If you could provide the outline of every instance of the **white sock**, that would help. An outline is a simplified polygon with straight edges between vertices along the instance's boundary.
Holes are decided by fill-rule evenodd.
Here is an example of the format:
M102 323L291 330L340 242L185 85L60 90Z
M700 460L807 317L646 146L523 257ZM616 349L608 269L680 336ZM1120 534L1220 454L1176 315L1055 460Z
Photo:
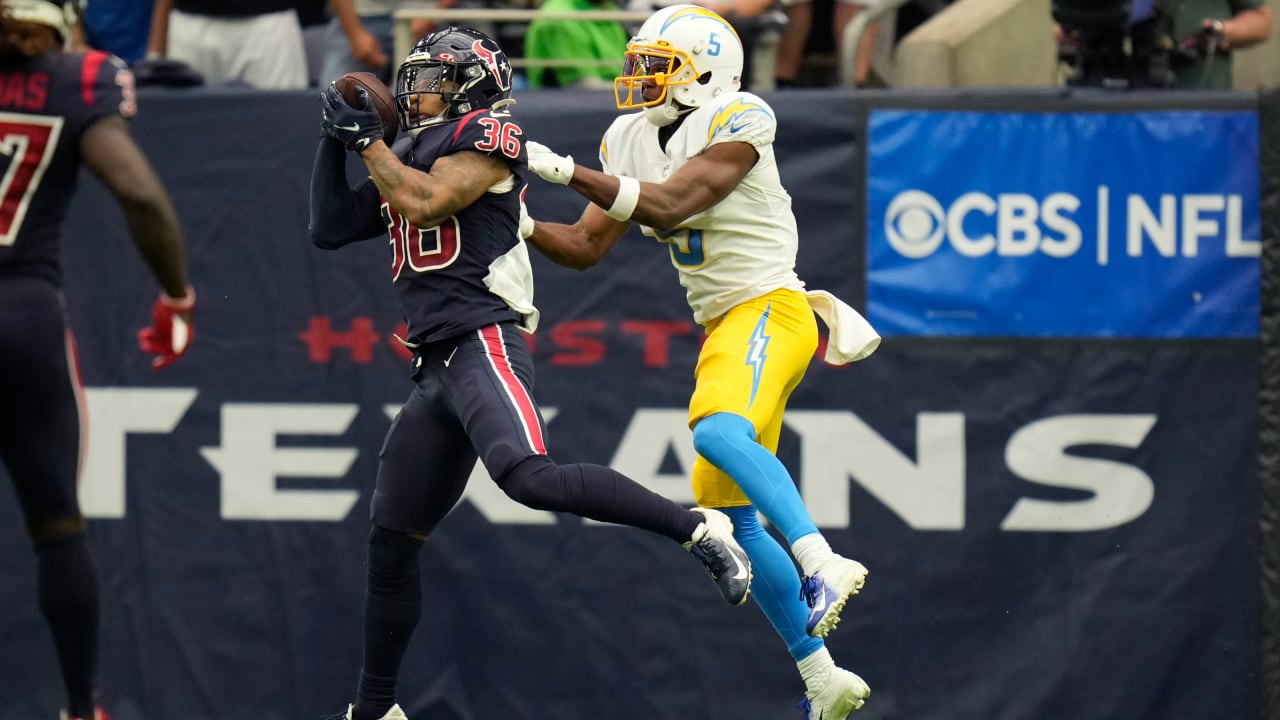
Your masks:
M811 696L821 690L826 684L835 665L833 659L825 646L804 658L797 663L801 676L806 686L806 693Z
M800 538L791 546L792 554L802 568L804 575L809 576L814 574L821 565L831 558L834 554L830 546L821 533L811 533Z

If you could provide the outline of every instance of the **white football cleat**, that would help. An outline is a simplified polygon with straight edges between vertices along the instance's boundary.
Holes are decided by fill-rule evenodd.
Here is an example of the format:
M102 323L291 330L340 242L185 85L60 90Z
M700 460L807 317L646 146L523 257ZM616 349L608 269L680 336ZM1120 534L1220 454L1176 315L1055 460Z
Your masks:
M856 674L835 666L831 671L828 681L817 693L807 694L803 705L807 711L807 720L844 720L863 706L871 691L866 682Z
M803 578L801 596L808 604L810 612L806 625L807 634L814 637L826 637L840 620L839 615L848 599L863 587L868 571L862 564L839 555L835 555L819 567L813 575Z
M379 720L407 720L407 717L398 704L391 707ZM354 708L354 705L349 705L345 716L345 720L352 720L352 716Z

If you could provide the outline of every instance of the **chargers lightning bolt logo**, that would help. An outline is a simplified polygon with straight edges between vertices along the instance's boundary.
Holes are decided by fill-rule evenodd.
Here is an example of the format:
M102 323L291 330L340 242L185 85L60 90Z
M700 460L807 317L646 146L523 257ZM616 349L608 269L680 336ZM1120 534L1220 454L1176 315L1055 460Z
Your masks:
M752 387L748 407L752 405L756 396L767 357L767 348L771 338L765 331L771 308L771 303L768 304L752 333L747 354L747 359L745 364L752 367Z
M717 112L710 124L708 132L708 142L712 139L719 130L727 126L730 133L737 133L750 125L745 116L753 112L762 113L771 118L772 114L764 107L758 104L740 99L735 99Z

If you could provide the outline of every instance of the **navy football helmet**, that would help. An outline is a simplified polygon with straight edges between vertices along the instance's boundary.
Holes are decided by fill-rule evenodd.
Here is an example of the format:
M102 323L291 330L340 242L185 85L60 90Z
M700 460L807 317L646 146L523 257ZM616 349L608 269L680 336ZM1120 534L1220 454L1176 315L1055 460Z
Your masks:
M432 31L419 40L398 71L395 86L395 98L401 126L406 131L455 119L475 110L485 108L498 109L516 102L511 98L512 84L512 67L504 52L492 38L472 28L449 26ZM444 111L437 116L423 116L418 110L417 97L424 94L439 94L446 104Z

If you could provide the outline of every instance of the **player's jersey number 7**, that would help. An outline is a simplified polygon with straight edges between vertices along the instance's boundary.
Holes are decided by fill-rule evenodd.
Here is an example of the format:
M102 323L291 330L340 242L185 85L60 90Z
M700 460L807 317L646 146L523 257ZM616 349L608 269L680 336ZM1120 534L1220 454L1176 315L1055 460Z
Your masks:
M27 212L56 149L63 122L63 118L0 113L0 168L3 172L0 182L0 246L11 246L15 243Z

